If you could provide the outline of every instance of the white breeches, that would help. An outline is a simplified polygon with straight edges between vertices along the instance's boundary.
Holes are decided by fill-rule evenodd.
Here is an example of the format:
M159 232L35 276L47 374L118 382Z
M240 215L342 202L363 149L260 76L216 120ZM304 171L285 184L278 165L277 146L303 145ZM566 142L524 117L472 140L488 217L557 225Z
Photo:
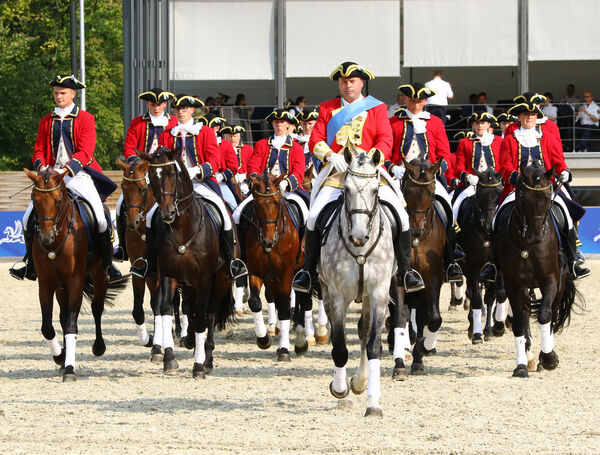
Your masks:
M86 200L90 205L96 218L98 227L98 232L101 233L105 232L108 226L102 202L91 177L90 177L85 171L81 171L73 177L67 175L64 177L64 181L68 189L69 189L78 196ZM34 204L30 203L23 217L23 228L26 229L27 223Z
M475 186L470 185L458 195L452 207L453 215L455 219L457 219L461 204L467 198L471 196L475 195Z
M205 199L215 203L215 204L220 210L224 223L223 227L226 232L232 229L231 219L224 202L216 193L207 186L201 183L193 183L194 191L200 195ZM153 216L159 205L155 203L149 211L146 217L146 227L150 229Z
M301 210L303 219L305 223L309 216L309 212L305 202L298 194L291 192L286 192L284 196L285 199L293 201L297 203ZM250 194L238 205L233 214L234 223L238 224L240 223L241 215L244 209L249 202L253 200L253 196L254 195Z
M221 182L219 185L224 201L234 210L237 206L237 202L234 195L231 191L229 187L226 183Z
M573 228L573 222L565 203L561 197L557 196L553 201L562 207L561 208L567 220L569 230ZM495 228L495 223L497 214L504 205L515 200L515 192L513 191L507 195L498 209L492 223L493 228Z
M117 202L116 207L116 215L119 216L124 198L123 193L121 193Z

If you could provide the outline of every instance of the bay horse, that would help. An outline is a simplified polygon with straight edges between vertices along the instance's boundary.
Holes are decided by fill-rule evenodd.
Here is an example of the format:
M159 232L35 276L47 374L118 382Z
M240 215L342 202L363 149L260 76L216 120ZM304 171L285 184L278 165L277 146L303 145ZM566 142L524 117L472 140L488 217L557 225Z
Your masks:
M220 331L232 320L234 311L232 290L219 246L219 232L208 211L207 203L195 192L192 181L184 165L172 150L162 147L152 155L142 153L139 157L148 162L150 184L163 217L163 221L154 235L157 240L157 263L160 274L159 285L155 292L153 313L162 316L162 330L164 351L163 368L166 372L178 369L178 364L173 351L174 343L172 333L173 295L178 283L189 302L189 322L194 334L194 362L192 376L202 380L213 370L214 332L216 326ZM186 339L191 343L191 331Z
M459 225L461 229L457 236L457 240L466 254L464 272L467 284L466 294L470 301L469 322L468 334L473 344L480 344L491 337L493 332L498 336L502 336L505 316L506 295L501 276L497 276L495 282L482 282L479 274L486 263L493 261L492 238L492 222L497 208L498 200L503 188L502 176L492 168L488 168L484 173L475 172L479 179L474 195L466 198L463 202L457 217ZM481 325L482 312L484 303L486 308L485 317L485 328ZM496 301L495 312L498 317L494 320L493 309ZM482 290L486 292L482 301Z
M496 216L493 246L495 260L503 274L508 298L512 311L512 329L515 339L517 365L513 373L514 377L528 377L528 370L533 370L534 360L531 354L531 342L529 326L529 320L532 315L537 319L540 330L541 348L538 369L554 370L560 362L554 348L554 333L560 332L569 322L573 306L579 295L569 270L565 255L559 248L561 240L557 234L551 212L553 189L551 179L555 171L555 165L548 171L536 162L522 170L515 188L515 200L511 211L509 206L502 207ZM533 302L529 291L539 287L542 299Z
M423 290L407 294L406 301L410 309L416 310L416 341L413 351L413 360L411 367L411 374L420 374L424 371L423 356L434 355L438 332L442 322L439 306L440 289L444 281L444 260L445 228L439 213L434 204L436 177L441 167L441 159L434 164L427 160L414 159L410 163L403 161L406 170L402 180L402 190L407 205L406 209L409 216L410 228L412 240L411 265L422 276L425 286ZM451 224L454 220L448 220Z
M329 388L333 396L339 399L346 397L351 389L356 395L368 390L368 402L365 416L382 416L383 412L380 403L380 377L381 335L388 309L388 296L392 275L396 265L390 224L378 201L380 152L376 150L370 158L365 151L356 150L351 146L345 148L343 154L348 165L343 194L343 207L334 218L325 242L322 247L318 266L324 304L331 326L332 358L334 362L334 376ZM352 301L362 302L361 316L358 323L358 332L361 344L361 359L358 372L348 384L346 377L346 365L348 358L348 350L346 346L346 321L347 309Z
M292 221L289 204L279 189L279 183L288 175L272 176L266 167L264 171L259 177L251 177L251 193L253 197L253 212L244 235L250 291L248 303L253 315L255 325L256 343L262 349L270 348L272 341L263 321L260 294L263 283L269 300L274 300L280 323L280 336L277 361L290 361L289 329L291 316L290 299L294 274L304 263L300 233ZM309 346L303 342L301 346L296 346L296 352L303 353ZM304 296L298 296L301 300Z
M67 173L58 173L52 170L46 170L38 175L24 168L25 174L33 181L32 200L37 224L33 239L32 255L39 282L39 297L42 315L42 333L49 347L55 363L64 367L62 381L67 382L76 381L75 366L75 355L78 332L78 317L84 295L90 298L95 325L95 340L93 344L92 351L95 356L102 356L107 349L102 334L101 320L105 303L110 303L126 284L125 280L109 285L103 266L101 253L96 242L90 246L88 242L88 235L77 205L68 192L63 179ZM52 323L53 301L55 294L60 308L60 321L63 332L64 343L61 347Z

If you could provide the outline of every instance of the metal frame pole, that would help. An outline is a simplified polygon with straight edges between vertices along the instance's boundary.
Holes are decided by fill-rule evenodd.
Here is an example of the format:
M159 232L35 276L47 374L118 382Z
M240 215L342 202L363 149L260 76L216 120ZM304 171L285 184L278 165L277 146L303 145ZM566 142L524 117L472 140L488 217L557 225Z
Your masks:
M277 8L276 13L277 20L276 25L276 47L277 51L276 60L276 92L277 108L283 108L285 102L286 94L285 65L286 67L285 56L285 35L286 31L285 26L285 0L277 0L276 7Z
M528 0L519 0L518 4L519 12L519 72L518 85L519 93L527 92L529 87L528 74Z
M76 14L77 12L76 8L77 8L75 0L70 0L70 41L71 63L71 73L76 76L77 74L77 18Z
M85 84L85 77L86 79L85 70L85 29L84 24L85 20L84 9L84 0L80 0L79 4L80 6L80 58L81 68L80 77L81 81ZM84 110L86 110L86 90L84 89L79 93L81 94L80 101L80 107Z

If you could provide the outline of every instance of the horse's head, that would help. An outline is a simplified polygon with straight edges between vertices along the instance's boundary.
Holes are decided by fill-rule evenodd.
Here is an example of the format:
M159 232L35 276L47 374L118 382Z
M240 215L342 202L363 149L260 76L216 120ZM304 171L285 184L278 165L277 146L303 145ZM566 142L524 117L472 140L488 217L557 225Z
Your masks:
M313 177L314 167L312 161L311 161L307 167L305 169L302 185L301 185L306 191L310 193L312 190L313 185L313 181L314 175Z
M182 183L184 181L191 183L187 172L181 172L184 167L180 160L175 156L175 152L163 146L153 154L149 155L145 153L140 154L140 157L147 162L149 167L148 172L151 187L156 201L163 215L163 218L166 223L170 223L174 221L178 213L178 199L184 191Z
M481 173L476 173L479 179L476 190L475 196L477 211L476 216L479 216L479 223L481 228L486 234L490 234L492 229L492 223L496 210L498 200L503 188L503 181L500 173L495 171L493 168L489 168Z
M426 220L432 205L435 192L435 185L436 175L440 170L442 159L433 164L427 160L414 159L410 163L403 161L406 170L403 177L402 184L403 193L407 204L407 210L411 219L411 231L414 236L419 236L425 233L426 227Z
M32 192L32 199L37 218L39 225L38 230L38 234L41 244L47 247L53 243L59 231L57 226L62 209L65 205L66 196L66 187L63 181L66 173L58 173L53 170L47 169L38 175L24 168L24 170L27 176L31 179L34 185Z
M345 175L344 194L345 211L348 228L348 239L355 247L363 247L369 240L373 221L377 212L379 181L379 175L377 168L381 163L383 157L377 149L371 157L364 151L355 148L350 144L344 150L344 157L349 166Z
M285 173L276 178L265 168L264 172L258 177L251 176L252 185L251 192L255 202L255 213L258 221L259 237L259 241L268 253L277 244L280 235L279 228L279 223L282 216L283 205L282 202L283 196L279 188L279 184L286 177Z
M123 172L123 179L121 185L123 197L126 209L127 228L135 231L144 220L144 212L147 206L149 197L149 186L146 181L146 176L148 172L149 164L147 160L136 160L130 163L126 163L122 159L117 158L116 162Z
M552 186L551 179L555 172L556 164L548 171L537 162L523 169L518 180L515 190L515 210L521 218L523 226L521 230L521 235L530 243L539 243L547 231L546 221L548 217L552 196Z

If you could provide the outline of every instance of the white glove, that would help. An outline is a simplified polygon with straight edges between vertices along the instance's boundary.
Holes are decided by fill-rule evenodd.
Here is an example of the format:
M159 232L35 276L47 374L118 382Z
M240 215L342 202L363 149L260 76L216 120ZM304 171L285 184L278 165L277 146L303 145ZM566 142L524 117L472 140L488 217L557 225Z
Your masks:
M569 171L565 170L561 172L560 177L560 181L563 183L567 183L569 180L570 175Z
M220 173L215 174L215 177L218 183L220 183L224 181L224 174L219 172Z
M187 168L186 168L190 177L190 179L194 179L197 175L200 169L200 167L198 166L193 166L195 167Z
M44 172L44 171L48 169L49 166L47 165L43 165L42 167L41 165L38 171L38 174L40 174Z
M61 174L67 173L68 169L65 167L61 168L57 171L60 175Z
M478 181L479 181L479 177L475 175L470 174L466 176L466 181L469 185L473 185L473 186L477 185Z
M247 176L245 175L247 174L239 173L235 175L235 181L239 183L241 183L245 181Z
M405 172L405 168L406 167L397 165L393 167L392 172L394 176L395 177L400 180L402 179Z
M279 183L280 192L281 191L282 193L286 191L286 190L289 185L289 184L286 178Z
M343 155L333 152L332 152L327 160L338 172L346 172L348 166Z

